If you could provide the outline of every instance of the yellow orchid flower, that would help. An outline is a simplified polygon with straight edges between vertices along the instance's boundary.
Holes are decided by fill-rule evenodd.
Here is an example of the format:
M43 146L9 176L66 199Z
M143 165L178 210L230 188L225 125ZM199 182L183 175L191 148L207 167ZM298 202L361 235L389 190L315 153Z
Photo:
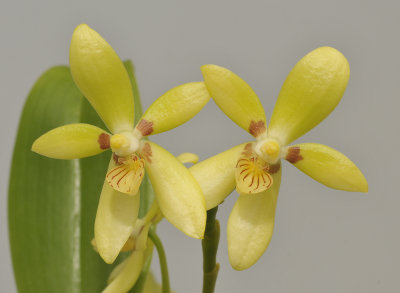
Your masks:
M155 199L149 211L144 218L137 220L131 235L125 244L121 251L130 251L130 255L113 269L108 279L108 286L103 291L103 293L113 293L128 292L135 284L139 277L145 262L151 255L153 250L153 244L151 240L149 240L148 235L151 225L158 223L163 217L156 200ZM96 250L98 249L94 244Z
M351 160L336 150L320 144L306 143L288 145L297 138L309 131L326 117L338 104L345 90L349 77L349 66L345 57L336 49L329 47L321 47L309 53L298 62L289 74L281 90L268 129L263 108L256 94L246 82L229 70L216 65L205 65L201 68L207 88L218 106L228 117L254 137L255 141L242 144L231 149L192 166L190 170L200 185L205 195L207 210L217 206L235 187L240 195L229 217L227 231L229 256L232 267L238 270L248 269L262 256L270 241L273 234L275 210L281 178L281 159L285 159L299 169L321 183L332 188L349 191L367 192L368 184L362 173Z
M134 127L134 109L132 85L122 62L111 46L95 31L85 24L81 24L75 30L72 37L70 49L70 65L72 78L107 126L110 132L88 124L72 124L59 127L44 134L33 143L32 150L47 157L59 159L75 159L95 155L109 149L113 152L100 198L95 224L95 237L98 250L102 258L108 263L113 262L131 234L137 217L139 206L139 187L146 170L154 188L161 211L170 222L186 234L195 238L203 238L206 220L205 200L200 187L188 170L170 153L156 144L144 139L147 136L170 130L186 122L198 113L211 98L203 82L191 82L176 87L168 91L156 100L147 110Z

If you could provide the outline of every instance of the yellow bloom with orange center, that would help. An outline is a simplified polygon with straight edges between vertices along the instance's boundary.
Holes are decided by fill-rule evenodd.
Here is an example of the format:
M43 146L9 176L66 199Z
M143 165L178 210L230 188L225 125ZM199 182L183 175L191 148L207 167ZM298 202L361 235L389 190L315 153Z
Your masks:
M198 113L211 98L203 82L191 82L176 87L168 91L156 100L143 115L135 127L134 124L134 99L132 87L128 74L121 60L111 46L95 31L85 24L81 24L75 30L72 37L70 49L70 66L72 76L76 84L104 122L110 132L106 131L95 126L81 123L65 125L54 129L41 136L33 143L32 150L47 157L59 159L73 159L82 158L98 154L110 148L113 153L100 197L95 224L95 236L97 248L102 258L108 263L113 262L133 231L139 210L139 187L146 171L147 172L155 192L160 209L165 217L175 226L189 236L196 238L203 238L206 221L206 213L204 196L200 187L188 170L171 154L160 146L142 138L172 129L186 122Z
M329 187L347 191L368 192L368 185L366 179L354 163L341 153L327 146L313 143L289 144L310 130L319 123L336 107L344 93L349 77L349 65L345 57L336 49L329 47L321 47L307 54L292 69L282 87L268 127L264 110L256 94L246 82L228 69L215 65L203 65L202 71L207 88L218 106L228 117L254 137L255 141L242 144L190 167L191 172L199 183L205 195L207 209L211 209L221 203L232 191L235 187L240 195L230 215L227 228L229 257L232 267L238 270L246 269L253 265L263 254L270 242L274 227L275 210L281 178L281 159L285 159L312 178Z

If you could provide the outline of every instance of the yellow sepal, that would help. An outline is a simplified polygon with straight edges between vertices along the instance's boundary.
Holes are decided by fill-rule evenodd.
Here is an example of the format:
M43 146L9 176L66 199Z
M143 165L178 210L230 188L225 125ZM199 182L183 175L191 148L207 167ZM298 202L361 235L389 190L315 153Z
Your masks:
M90 125L88 124L78 123L76 124L70 124L55 128L44 134L37 139L35 141L32 146L32 151L47 157L58 159L73 159L82 158L98 154L109 148L110 135L105 131L95 126Z
M95 239L97 248L100 255L106 263L113 263L116 258L130 236L134 228L134 225L138 215L140 200L139 192L133 196L128 196L112 188L106 180L105 180L101 194L97 211L95 223ZM113 159L111 159L108 170L110 170L115 167L115 163Z
M297 168L317 181L329 187L341 190L357 192L368 192L368 184L364 176L357 166L348 158L337 150L321 144L311 143L304 143L291 146L287 148L287 152L286 159L293 164Z
M241 144L219 154L200 162L189 168L191 173L199 184L205 196L206 206L207 210L215 207L221 203L235 188L235 167L238 159L246 144Z
M90 102L111 132L114 133L131 130L133 128L134 116L134 107L132 87L128 74L121 60L111 46L95 31L85 24L80 24L75 30L72 37L70 48L70 66L73 79L83 94Z
M281 177L281 169L273 177L274 182L272 187L261 193L253 195L240 195L231 212L228 222L227 229L228 251L230 262L233 268L237 270L244 270L255 264L262 255L268 246L272 237L274 228L275 210L278 196Z
M215 102L222 111L232 120L255 137L257 137L265 133L266 129L266 119L263 107L259 99L256 94L248 84L240 77L228 69L215 65L203 65L201 68L206 86Z
M282 145L286 145L307 132L322 121L336 106L342 98L348 82L350 71L348 62L344 56L336 49L329 47L322 47L312 51L305 56L297 63L289 74L282 87L272 115L268 131L269 136L279 139Z
M210 98L210 96L203 82L191 82L176 87L168 91L156 100L146 111L138 123L136 127L140 132L144 136L150 135L167 131L176 127L186 122L192 118L206 105Z
M153 142L147 141L141 149L141 154L146 160L145 167L151 181L161 211L167 220L187 235L194 238L203 239L206 221L206 212L204 196L199 185L186 167L167 151Z

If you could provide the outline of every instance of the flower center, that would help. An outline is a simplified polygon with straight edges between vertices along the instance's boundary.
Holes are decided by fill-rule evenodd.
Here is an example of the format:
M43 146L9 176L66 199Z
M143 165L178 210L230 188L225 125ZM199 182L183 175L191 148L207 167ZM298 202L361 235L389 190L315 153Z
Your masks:
M272 138L265 138L267 139L258 142L255 146L255 152L264 160L268 163L273 164L274 164L280 159L281 149L279 142L276 139Z
M139 146L139 139L131 132L124 132L113 135L110 140L110 145L112 149L112 150L117 156L121 156L124 157L136 152L138 150Z

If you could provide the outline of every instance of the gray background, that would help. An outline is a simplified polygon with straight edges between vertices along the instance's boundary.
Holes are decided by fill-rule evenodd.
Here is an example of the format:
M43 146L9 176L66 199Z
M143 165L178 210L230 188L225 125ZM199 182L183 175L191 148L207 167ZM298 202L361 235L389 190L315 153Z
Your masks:
M185 82L201 80L200 65L208 63L215 63L229 68L243 77L259 95L269 117L283 81L294 64L305 54L318 46L329 45L338 48L349 59L351 70L349 86L339 106L325 121L298 141L323 143L342 151L358 165L368 179L370 190L368 194L348 193L329 189L312 180L285 161L274 236L268 250L256 265L244 272L236 272L229 265L226 244L226 221L237 194L233 193L222 206L218 215L223 228L218 259L222 263L216 292L399 292L400 259L398 170L399 138L399 6L396 1L308 1L99 1L62 1L54 0L16 1L2 0L0 6L0 90L1 94L0 123L2 139L0 156L1 166L0 187L0 276L1 292L15 292L10 259L7 229L6 198L10 160L20 112L25 98L34 82L44 70L56 64L67 64L70 38L75 25L85 21L109 41L123 59L132 58L137 68L137 76L145 108L167 89ZM211 101L200 114L187 124L165 134L156 135L153 139L176 155L185 151L197 152L202 159L250 139L249 135L230 121ZM179 292L201 292L201 249L199 241L187 238L164 220L159 230L167 251L172 287ZM154 271L159 278L159 269L154 262Z

